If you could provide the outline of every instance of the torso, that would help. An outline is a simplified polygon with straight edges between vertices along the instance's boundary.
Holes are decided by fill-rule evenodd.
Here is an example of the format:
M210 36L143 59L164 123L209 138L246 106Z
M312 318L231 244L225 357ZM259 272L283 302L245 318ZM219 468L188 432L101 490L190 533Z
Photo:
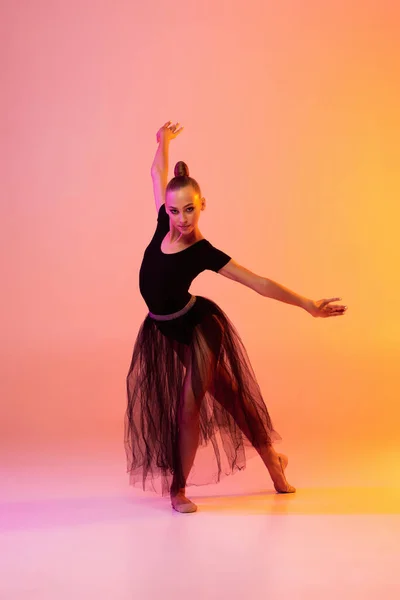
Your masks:
M208 269L217 272L230 260L229 256L211 245L197 230L197 240L194 234L191 243L182 243L182 239L171 244L170 239L170 225L169 218L165 210L165 204L159 210L156 230L144 253L139 275L139 285L141 294L151 312L160 315L171 314L179 311L187 304L191 297L189 290L192 282L199 274ZM172 234L177 233L172 230Z

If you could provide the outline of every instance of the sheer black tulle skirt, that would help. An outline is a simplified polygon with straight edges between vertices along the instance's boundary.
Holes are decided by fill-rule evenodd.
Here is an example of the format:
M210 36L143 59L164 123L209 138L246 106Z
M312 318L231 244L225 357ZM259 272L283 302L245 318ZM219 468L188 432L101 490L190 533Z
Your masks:
M168 321L159 321L147 316L139 330L127 378L127 409L125 419L125 445L130 483L165 495L169 493L172 481L180 487L217 483L223 475L229 475L245 467L247 458L264 445L281 439L274 429L246 351L238 333L229 319L216 303L199 295L195 303L185 315ZM181 403L188 397L182 391L187 388L189 382L200 425L199 443L193 467L186 481L183 473L180 452Z

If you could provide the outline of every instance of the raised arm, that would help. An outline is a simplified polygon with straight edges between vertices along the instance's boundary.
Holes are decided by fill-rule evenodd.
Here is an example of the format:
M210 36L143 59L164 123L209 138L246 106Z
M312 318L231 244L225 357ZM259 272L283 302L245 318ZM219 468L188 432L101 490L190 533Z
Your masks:
M168 176L169 143L173 139L183 130L183 127L179 128L179 123L173 124L169 121L162 126L157 133L157 140L158 146L151 169L151 173L153 184L153 188L154 196L157 212L165 201L165 191L167 186Z
M302 308L314 317L327 317L344 315L348 306L338 305L331 305L331 303L341 300L341 298L333 298L314 301L302 296L267 278L258 275L248 270L231 259L218 273L228 278L238 282L252 289L261 295L267 297Z

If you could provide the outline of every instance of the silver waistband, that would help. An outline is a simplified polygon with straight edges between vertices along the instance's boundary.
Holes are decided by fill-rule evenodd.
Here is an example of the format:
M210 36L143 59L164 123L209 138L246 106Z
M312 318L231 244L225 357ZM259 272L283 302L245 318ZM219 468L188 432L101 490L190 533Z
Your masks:
M157 315L150 312L147 314L153 319L162 321L166 321L175 319L187 313L192 307L196 301L196 296L191 295L191 298L185 307L183 308L179 311L172 314L166 315Z

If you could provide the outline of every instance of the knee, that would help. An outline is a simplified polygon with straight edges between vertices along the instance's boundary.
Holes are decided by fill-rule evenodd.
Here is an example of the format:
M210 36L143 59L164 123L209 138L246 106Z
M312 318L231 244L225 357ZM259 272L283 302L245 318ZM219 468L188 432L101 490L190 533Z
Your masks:
M180 413L180 421L185 424L189 424L196 420L199 412L195 396L191 387L187 381L184 387L183 392L181 400Z

